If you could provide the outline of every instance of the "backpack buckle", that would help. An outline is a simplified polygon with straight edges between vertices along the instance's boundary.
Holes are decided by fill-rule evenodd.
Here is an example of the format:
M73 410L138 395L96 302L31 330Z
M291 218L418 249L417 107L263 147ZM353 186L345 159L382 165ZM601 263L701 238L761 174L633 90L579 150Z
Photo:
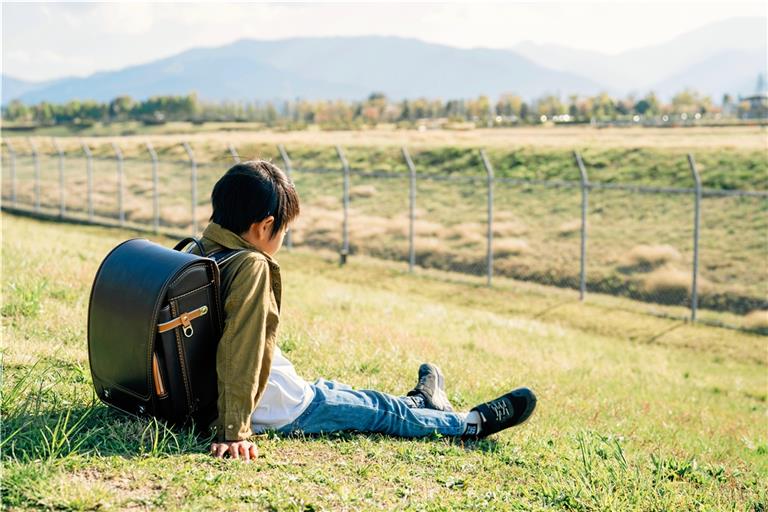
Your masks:
M194 334L194 330L191 324L190 315L187 313L183 313L179 318L183 328L183 332L186 337L189 338Z
M191 322L195 319L207 314L208 310L208 306L202 306L189 312L183 313L173 320L163 323L158 324L157 329L159 333L162 333L181 326L185 337L190 338L195 333Z

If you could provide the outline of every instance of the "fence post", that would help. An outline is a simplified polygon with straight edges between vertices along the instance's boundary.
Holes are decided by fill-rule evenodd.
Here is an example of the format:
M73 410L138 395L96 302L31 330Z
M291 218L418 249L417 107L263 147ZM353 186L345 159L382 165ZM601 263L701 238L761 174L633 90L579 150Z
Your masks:
M416 170L407 148L404 145L401 149L405 161L409 171L409 272L413 273L415 266L415 218L416 196Z
M701 202L702 192L701 181L693 155L689 153L687 157L692 176L694 180L695 186L694 221L693 244L693 264L692 277L691 300L691 321L695 322L697 318L698 298L698 278L699 256L700 221L701 213Z
M159 208L159 184L158 161L157 154L152 145L148 140L145 145L150 156L152 164L152 179L153 193L152 197L153 203L153 228L155 233L159 233L160 206Z
M52 138L51 140L56 152L58 156L59 184L59 193L60 199L59 212L59 216L63 218L65 214L65 191L64 168L64 154L56 138Z
M239 155L236 149L232 143L228 143L228 149L235 163L240 163L241 160Z
M87 187L87 209L89 222L93 222L94 218L93 193L93 176L92 153L86 142L81 141L81 147L86 157Z
M8 150L11 175L11 201L13 206L16 207L17 205L17 187L16 164L16 152L12 144L6 139L5 142Z
M192 227L192 232L193 236L197 234L198 226L196 213L197 203L197 164L191 147L187 142L183 142L183 146L190 161L191 169L191 205Z
M125 223L124 200L124 180L123 157L122 151L116 143L112 141L112 147L116 157L117 165L117 177L118 199L118 209L119 225L123 227Z
M587 247L587 217L588 205L589 183L587 173L581 156L578 151L574 151L574 157L580 174L581 202L581 231L580 236L581 240L580 255L580 277L579 284L580 300L584 301L586 293L586 269Z
M40 173L40 169L39 154L37 146L31 138L27 139L32 152L34 169L34 191L35 199L34 207L36 212L40 211L41 204L40 193L41 193L40 186L40 182L41 178Z
M488 159L484 149L480 149L480 153L483 164L487 173L487 285L492 287L493 267L493 219L494 179L494 171Z
M283 144L278 144L278 150L284 163L285 171L289 181L293 183L292 177L293 171L292 167L292 163ZM290 250L293 246L291 232L289 231L286 235L285 240L286 248Z
M349 253L349 235L348 228L349 200L349 188L350 170L348 162L341 147L337 145L336 150L343 167L343 238L342 247L340 255L340 264L345 265Z

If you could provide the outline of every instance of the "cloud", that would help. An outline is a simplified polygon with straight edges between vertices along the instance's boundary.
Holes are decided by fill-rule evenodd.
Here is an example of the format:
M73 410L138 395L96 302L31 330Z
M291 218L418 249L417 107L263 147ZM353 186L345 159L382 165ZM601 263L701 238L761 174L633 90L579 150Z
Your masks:
M90 29L100 33L112 35L136 35L148 33L153 27L155 19L155 8L152 4L136 3L121 3L113 4L92 4L92 9L88 14L84 24Z
M571 0L560 1L485 3L293 3L289 4L257 3L95 3L3 4L2 32L3 72L26 79L45 79L68 75L82 75L101 70L120 68L167 57L193 47L220 46L242 38L269 39L309 36L389 35L415 38L451 46L508 48L523 40L551 43L606 52L616 52L633 47L656 43L710 22L736 15L766 16L760 3L727 2L692 4L679 0L663 3L629 1L599 3ZM628 20L641 31L628 30ZM53 49L54 55L43 56L45 49Z
M28 64L32 62L32 57L28 51L22 50L11 50L4 55L4 59L7 63L8 60L23 64Z

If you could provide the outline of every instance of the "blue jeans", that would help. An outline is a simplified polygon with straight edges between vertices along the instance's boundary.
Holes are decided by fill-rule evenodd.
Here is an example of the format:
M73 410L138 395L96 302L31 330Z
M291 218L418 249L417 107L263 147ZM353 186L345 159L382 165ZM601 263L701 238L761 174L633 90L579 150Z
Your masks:
M319 378L312 386L315 392L315 397L304 412L293 422L277 430L282 433L299 433L316 434L343 431L374 432L401 437L423 437L437 433L447 436L461 436L465 429L464 414L426 409L409 408L407 402L399 397L372 390L353 390L350 386Z

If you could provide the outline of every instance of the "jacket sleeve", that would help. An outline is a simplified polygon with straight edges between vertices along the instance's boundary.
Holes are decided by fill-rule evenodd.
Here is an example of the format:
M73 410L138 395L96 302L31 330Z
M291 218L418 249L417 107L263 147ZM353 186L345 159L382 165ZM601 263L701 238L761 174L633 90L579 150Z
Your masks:
M216 362L218 382L218 417L214 424L218 441L233 441L244 440L251 436L251 415L265 389L271 362L271 347L268 339L267 326L271 298L268 262L254 258L245 258L235 274L224 302L225 324L217 351Z

